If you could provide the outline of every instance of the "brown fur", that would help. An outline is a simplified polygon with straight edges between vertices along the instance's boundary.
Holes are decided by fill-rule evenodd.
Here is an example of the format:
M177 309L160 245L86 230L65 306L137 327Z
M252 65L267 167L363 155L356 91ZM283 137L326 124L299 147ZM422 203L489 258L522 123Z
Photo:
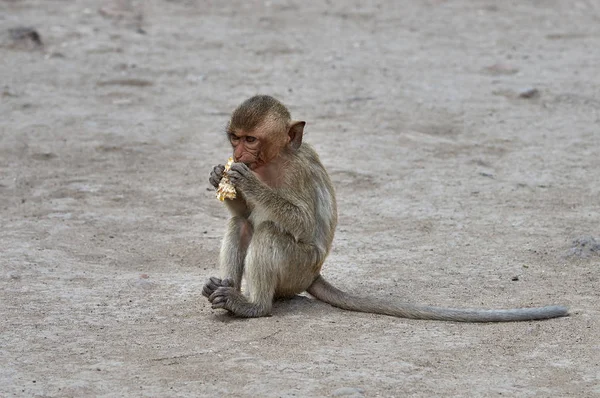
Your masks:
M409 318L475 322L517 321L551 318L568 315L567 309L560 306L502 310L451 309L387 302L378 297L370 298L359 297L343 292L327 283L319 273L331 247L337 222L337 212L334 188L326 171L313 148L302 141L304 122L292 121L289 113L283 104L270 96L256 96L245 101L233 113L227 132L233 146L235 161L228 174L238 193L237 199L225 201L232 215L221 247L220 264L223 279L210 278L202 291L215 308L223 308L240 317L256 317L269 315L274 298L293 296L306 290L316 298L343 309ZM210 177L211 184L216 187L223 174L223 165L214 167ZM240 287L244 275L250 292L247 297L242 294Z

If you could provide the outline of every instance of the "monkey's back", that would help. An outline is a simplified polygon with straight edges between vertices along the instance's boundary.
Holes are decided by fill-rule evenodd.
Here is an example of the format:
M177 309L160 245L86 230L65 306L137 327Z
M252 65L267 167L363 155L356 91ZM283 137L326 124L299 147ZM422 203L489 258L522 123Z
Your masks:
M322 256L321 265L330 250L334 236L337 223L337 206L334 188L330 178L317 153L309 144L303 143L297 153L300 159L304 169L308 172L308 182L313 197L310 204L314 217L314 243Z

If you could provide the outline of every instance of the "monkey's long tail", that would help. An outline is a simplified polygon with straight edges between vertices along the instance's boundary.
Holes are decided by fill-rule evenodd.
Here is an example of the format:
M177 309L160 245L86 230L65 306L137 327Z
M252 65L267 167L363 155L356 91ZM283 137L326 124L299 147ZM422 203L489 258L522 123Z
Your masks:
M475 309L454 309L399 303L392 303L377 299L358 297L341 291L330 284L320 275L306 291L316 298L333 306L346 310L380 314L398 317L425 320L433 320L463 322L503 322L537 320L568 316L568 309L563 306L551 306L530 308L487 310Z

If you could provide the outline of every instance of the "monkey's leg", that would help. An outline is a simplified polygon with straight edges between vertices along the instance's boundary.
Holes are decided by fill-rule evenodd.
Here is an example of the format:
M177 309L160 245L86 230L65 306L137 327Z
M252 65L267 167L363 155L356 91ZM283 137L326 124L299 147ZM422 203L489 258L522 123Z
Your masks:
M310 262L317 258L313 247L296 242L292 236L283 232L271 222L264 222L255 229L245 260L245 274L249 292L249 297L244 296L233 288L223 287L218 288L209 298L215 308L221 308L226 309L238 316L245 317L258 317L270 314L275 293L289 295L302 292L310 285L318 273L317 268ZM310 266L301 265L306 264Z
M251 239L253 234L252 227L246 219L238 216L234 216L229 220L229 224L221 247L219 261L221 274L224 279L232 279L235 288L239 291L241 288L241 283L244 270L244 262Z
M206 284L203 289L203 295L208 298L218 287L233 287L240 292L243 272L244 270L244 261L247 251L249 243L252 237L252 227L245 218L238 216L234 216L229 221L227 230L222 243L219 260L221 274L223 279L212 277Z

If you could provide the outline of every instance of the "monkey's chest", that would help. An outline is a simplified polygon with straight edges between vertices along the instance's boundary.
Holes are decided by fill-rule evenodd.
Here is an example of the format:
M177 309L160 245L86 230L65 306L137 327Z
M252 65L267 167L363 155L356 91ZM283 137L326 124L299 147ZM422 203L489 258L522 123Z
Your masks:
M290 233L278 220L271 216L259 206L258 206L251 210L249 217L247 219L253 233L262 226L267 229L280 234L288 234Z
M254 228L255 228L260 224L267 221L270 221L268 216L265 211L261 211L260 207L252 206L248 206L249 211L249 215L247 219L249 224Z

